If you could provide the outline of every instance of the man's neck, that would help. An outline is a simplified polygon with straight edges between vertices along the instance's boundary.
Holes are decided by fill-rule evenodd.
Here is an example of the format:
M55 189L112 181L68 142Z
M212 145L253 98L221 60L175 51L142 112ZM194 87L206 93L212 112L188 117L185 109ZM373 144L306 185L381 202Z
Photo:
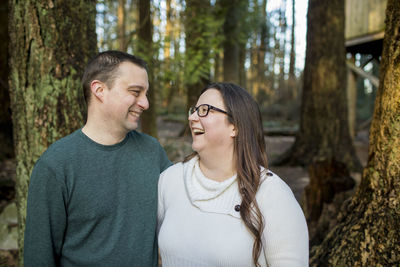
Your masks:
M125 138L127 133L126 132L118 131L112 131L100 125L97 125L92 123L88 121L82 129L82 132L92 140L96 142L97 143L104 145L112 145L116 144L120 142Z

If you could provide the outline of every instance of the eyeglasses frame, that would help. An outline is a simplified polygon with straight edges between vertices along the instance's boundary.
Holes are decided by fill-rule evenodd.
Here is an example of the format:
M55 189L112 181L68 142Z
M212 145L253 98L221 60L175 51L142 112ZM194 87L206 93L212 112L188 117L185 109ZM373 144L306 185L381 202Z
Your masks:
M231 117L231 115L227 112L223 110L208 104L202 104L196 107L190 107L188 113L189 116L193 114L195 112L197 112L197 115L200 117L206 117L211 109L225 114ZM202 106L206 106L208 107L207 111L205 115L200 115L199 112L199 108Z

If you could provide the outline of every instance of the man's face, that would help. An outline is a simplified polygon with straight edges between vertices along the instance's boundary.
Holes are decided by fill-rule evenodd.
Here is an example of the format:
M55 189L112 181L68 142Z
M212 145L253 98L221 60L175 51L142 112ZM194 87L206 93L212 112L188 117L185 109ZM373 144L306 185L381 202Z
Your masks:
M146 95L149 87L147 71L144 69L130 62L124 62L119 65L112 88L105 88L104 93L104 109L105 119L113 131L117 131L128 132L137 128L138 126L140 116L144 110L149 109L149 103Z

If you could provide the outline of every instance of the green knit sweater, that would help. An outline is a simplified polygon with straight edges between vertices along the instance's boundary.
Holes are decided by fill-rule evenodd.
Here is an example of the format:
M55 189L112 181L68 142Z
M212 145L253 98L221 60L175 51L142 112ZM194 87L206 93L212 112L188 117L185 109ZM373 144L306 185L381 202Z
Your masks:
M57 141L40 157L33 170L29 187L24 249L24 265L37 267L46 266L112 266L157 266L156 216L157 212L157 186L159 174L171 164L159 143L152 137L133 131L129 133L123 141L115 145L107 146L96 143L83 134L80 129Z

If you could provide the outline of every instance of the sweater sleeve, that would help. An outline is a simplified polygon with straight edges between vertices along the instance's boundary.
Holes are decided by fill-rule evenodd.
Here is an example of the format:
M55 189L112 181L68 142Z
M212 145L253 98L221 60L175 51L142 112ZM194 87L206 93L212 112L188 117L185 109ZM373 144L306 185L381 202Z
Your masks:
M269 267L293 267L308 266L308 230L305 218L302 210L289 187L278 177L274 173L274 176L270 177L263 184L264 190L261 190L261 196L258 200L261 211L264 217L265 225L263 233L263 241L264 255Z
M160 163L160 168L161 172L165 170L170 166L172 165L171 161L169 160L165 151L161 145L159 143L159 147Z
M163 171L165 172L161 173L160 178L158 182L158 199L157 218L157 236L164 219L165 213L165 209L163 189L163 184L165 173L168 171Z
M24 242L24 267L35 266L58 266L62 247L67 218L66 207L67 192L65 184L57 179L55 172L49 168L39 160L32 173L28 192L26 224Z

